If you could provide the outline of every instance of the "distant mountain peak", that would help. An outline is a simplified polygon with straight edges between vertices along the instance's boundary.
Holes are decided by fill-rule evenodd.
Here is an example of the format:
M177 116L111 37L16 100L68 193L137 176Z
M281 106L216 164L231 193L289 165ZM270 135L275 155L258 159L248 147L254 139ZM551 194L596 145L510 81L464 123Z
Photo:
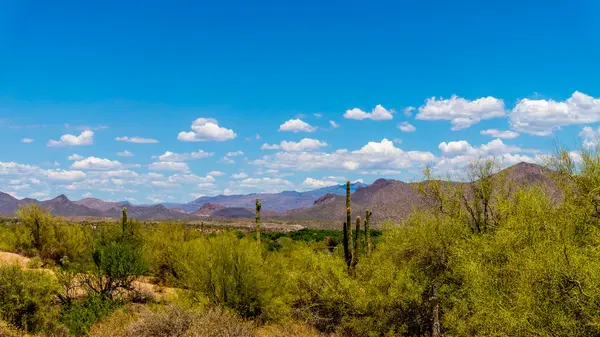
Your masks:
M60 194L60 195L51 200L51 201L58 202L71 202L65 194Z

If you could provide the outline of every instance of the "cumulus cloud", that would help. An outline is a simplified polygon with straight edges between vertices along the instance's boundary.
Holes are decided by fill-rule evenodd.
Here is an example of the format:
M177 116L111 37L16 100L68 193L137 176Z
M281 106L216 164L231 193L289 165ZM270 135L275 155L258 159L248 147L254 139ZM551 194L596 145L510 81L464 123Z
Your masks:
M115 140L124 142L142 144L150 144L159 143L159 141L155 139L149 138L137 137L133 137L124 136L120 137L116 137Z
M328 180L322 180L314 179L309 177L304 180L302 184L306 187L309 188L313 188L313 189L326 187L330 186L334 186L338 185L338 183L334 181Z
M66 182L82 180L86 178L86 174L82 171L76 170L63 170L58 169L54 170L45 170L41 172L50 180L53 181L57 181Z
M80 155L76 154L74 154L69 156L68 155L67 159L73 161L81 160L85 158L84 157Z
M126 157L131 157L135 155L131 152L127 150L123 150L125 151L119 152L116 154L117 156Z
M158 159L161 161L181 162L184 161L200 159L212 156L215 154L211 152L209 153L202 150L197 150L199 151L187 153L177 153L166 151L163 155L151 157L154 159Z
M53 147L74 146L78 146L89 145L93 144L93 138L94 132L88 130L83 132L78 136L68 134L62 135L59 140L49 140L46 146Z
M505 107L503 101L490 96L477 99L472 101L454 95L449 99L440 98L439 100L434 97L427 99L425 105L418 108L419 113L416 115L416 119L423 120L449 120L452 125L452 130L460 130L471 126L478 123L482 120L505 116Z
M118 161L112 161L108 159L95 157L90 157L75 161L71 166L71 168L80 170L84 169L85 170L112 170L117 169L122 167L122 163Z
M410 106L403 109L404 114L406 117L410 117L411 116L413 111L417 109L414 107Z
M261 178L247 178L239 182L234 183L238 187L248 189L253 191L270 192L279 192L283 190L293 188L294 185L289 181L284 179L278 178L274 178L265 177Z
M582 144L583 148L588 149L588 150L597 148L600 143L599 144L600 138L600 128L599 128L595 130L591 127L587 126L585 126L579 134L579 136L583 139L583 143Z
M183 162L165 161L158 161L160 162L155 162L151 164L150 164L148 168L152 171L178 171L185 172L189 171L189 167L188 167L187 163Z
M600 99L592 97L576 90L569 99L563 101L524 99L520 100L512 110L510 114L510 121L511 127L515 130L526 133L541 136L546 136L551 135L553 131L568 125L594 123L600 121Z
M329 123L333 129L339 128L341 126L335 122L336 121L330 120Z
M297 133L300 132L315 132L317 129L317 127L314 127L300 119L290 119L284 123L279 127L278 131L284 131Z
M416 131L416 127L410 124L409 122L405 121L398 125L398 129L399 129L403 132L412 132Z
M269 144L265 143L261 146L261 150L279 150L281 148L279 144Z
M288 141L283 141L279 144L264 144L260 149L267 150L278 150L280 149L289 152L297 152L310 151L325 147L328 145L326 142L320 141L315 139L305 138L298 142Z
M21 141L21 142L26 143L30 143L34 142L34 139L30 138L23 138Z
M228 164L235 164L235 160L232 159L226 156L223 157L223 158L219 160L219 163Z
M442 142L438 146L443 156L434 167L440 172L455 174L461 177L465 175L465 168L472 162L481 159L495 159L505 166L516 164L522 162L538 163L543 161L543 155L528 156L522 153L529 152L537 152L532 150L522 149L519 147L505 144L501 139L495 139L485 144L483 144L478 147L473 146L465 140L446 142Z
M220 176L224 176L225 174L224 172L218 171L212 171L207 174L211 176L216 176L216 177Z
M231 157L240 156L244 155L244 152L242 151L235 151L233 152L228 152L226 155L226 156Z
M248 175L246 173L242 172L241 173L233 174L232 177L234 179L243 179L248 178Z
M179 133L177 139L181 141L189 142L210 141L224 141L236 138L237 134L232 130L218 125L218 120L211 118L199 118L192 122L191 127L192 131L188 132L183 131Z
M274 155L267 155L250 163L272 169L292 169L300 171L312 171L322 169L352 171L359 169L402 169L430 162L435 160L435 156L431 152L411 151L406 151L395 147L392 141L384 138L381 142L370 142L359 150L351 151L343 149L331 153L323 152L279 152Z
M389 120L393 119L393 110L389 110L385 109L382 105L376 105L376 107L369 113L357 108L354 108L350 110L347 110L343 116L347 119L361 120L365 119L378 120Z
M513 139L519 137L519 133L512 131L508 130L488 129L480 131L481 136L482 135L489 135L495 138L509 139Z

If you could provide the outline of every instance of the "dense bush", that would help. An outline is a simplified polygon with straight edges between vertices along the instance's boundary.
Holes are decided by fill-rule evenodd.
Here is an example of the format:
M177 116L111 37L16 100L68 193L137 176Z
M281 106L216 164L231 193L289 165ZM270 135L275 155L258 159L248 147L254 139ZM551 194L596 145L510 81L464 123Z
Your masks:
M282 291L281 279L276 278L282 272L275 261L263 256L262 246L255 241L245 238L239 239L232 233L227 233L212 237L204 237L193 240L185 244L178 258L181 262L178 266L178 273L181 277L181 285L190 290L197 300L207 299L210 303L232 309L242 316L249 317L273 318L285 314L279 306L279 297Z
M61 312L61 321L69 330L72 335L77 336L84 336L94 324L104 319L115 309L119 306L119 302L101 296L96 294L89 294L82 299L65 304Z
M58 286L53 277L46 272L38 271L25 271L17 266L7 266L0 264L0 320L4 320L15 327L30 332L35 332L52 329L57 312L57 309L52 302L58 292Z

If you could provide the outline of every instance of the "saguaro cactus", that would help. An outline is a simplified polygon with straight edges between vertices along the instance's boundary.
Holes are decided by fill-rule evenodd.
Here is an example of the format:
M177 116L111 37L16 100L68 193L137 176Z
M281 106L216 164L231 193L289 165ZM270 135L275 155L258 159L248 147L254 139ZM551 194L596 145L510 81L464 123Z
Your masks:
M351 269L351 273L354 277L355 273L355 268L358 263L359 255L359 249L360 241L359 236L360 232L361 220L360 216L357 216L356 221L356 226L354 236L354 242L352 258Z
M346 221L344 224L344 236L343 240L344 252L346 263L349 269L351 268L352 258L352 254L351 250L352 244L352 227L351 210L350 181L347 181L346 186Z
M258 198L256 200L256 237L258 242L262 241L261 240L260 235L260 211L262 206Z
M124 207L122 210L122 232L125 233L127 229L127 220L128 222L127 213L127 209Z
M372 247L370 232L370 218L372 214L371 210L367 209L366 211L366 215L364 227L365 242L364 247L365 245L365 253L367 256L370 255Z

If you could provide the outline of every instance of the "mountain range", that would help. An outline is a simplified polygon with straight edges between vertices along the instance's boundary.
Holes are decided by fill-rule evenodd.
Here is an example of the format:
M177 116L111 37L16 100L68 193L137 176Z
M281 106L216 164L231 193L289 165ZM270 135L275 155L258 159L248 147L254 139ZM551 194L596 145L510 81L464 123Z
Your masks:
M160 220L173 219L227 218L254 218L255 199L259 198L263 206L261 213L262 217L274 217L286 220L308 220L343 221L345 217L345 185L337 185L304 192L288 191L277 193L258 193L243 195L222 195L211 197L202 197L185 204L170 203L153 205L133 205L127 202L109 202L93 198L89 198L73 201L62 195L50 200L42 201L26 198L20 200L0 191L0 213L10 214L15 213L20 205L33 202L51 210L53 214L67 216L109 217L114 218L121 217L122 207L126 207L131 218ZM362 215L367 208L372 209L374 221L392 220L399 221L406 218L414 209L426 206L428 201L415 189L417 183L408 183L396 180L378 179L369 186L358 182L351 185L352 197L352 207L354 215ZM559 189L549 176L551 171L539 165L526 163L520 163L501 171L506 182L518 186L542 185L555 199ZM452 184L466 184L458 182L448 182Z

